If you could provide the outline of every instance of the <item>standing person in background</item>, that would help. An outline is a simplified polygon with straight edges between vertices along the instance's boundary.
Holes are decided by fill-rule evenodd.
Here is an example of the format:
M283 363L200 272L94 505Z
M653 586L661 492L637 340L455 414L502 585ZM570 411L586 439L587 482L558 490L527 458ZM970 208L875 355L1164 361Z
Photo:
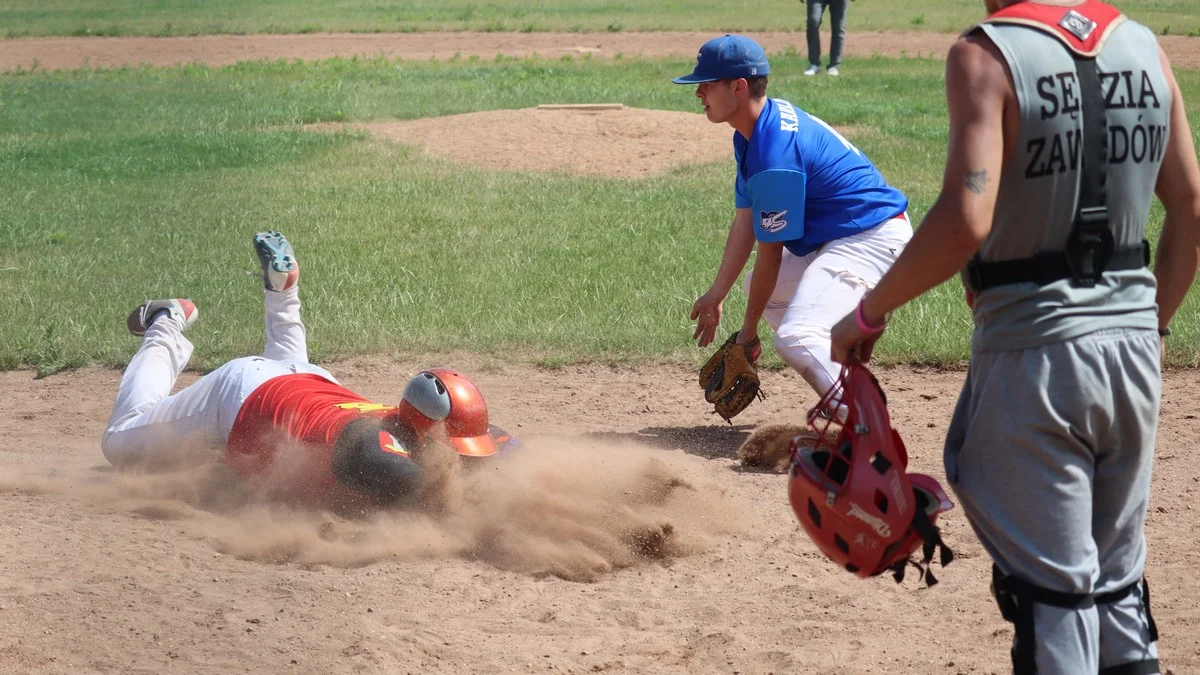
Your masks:
M821 43L820 38L820 26L827 6L831 17L831 36L830 55L827 74L838 77L845 37L845 23L849 0L807 0L807 15L806 30L809 66L804 72L807 77L817 74L820 70Z
M1161 340L1195 278L1200 257L1200 170L1179 87L1152 31L1097 0L986 0L989 18L957 39L945 62L950 136L942 193L893 267L853 311L832 329L834 360L867 359L891 312L962 271L973 305L974 330L969 371L947 434L944 457L947 476L984 548L994 561L992 589L1004 618L1014 624L1012 659L1015 673L1130 675L1159 673L1157 635L1143 574L1146 561L1145 529L1161 391ZM1166 210L1153 273L1148 267L1147 221L1154 194Z

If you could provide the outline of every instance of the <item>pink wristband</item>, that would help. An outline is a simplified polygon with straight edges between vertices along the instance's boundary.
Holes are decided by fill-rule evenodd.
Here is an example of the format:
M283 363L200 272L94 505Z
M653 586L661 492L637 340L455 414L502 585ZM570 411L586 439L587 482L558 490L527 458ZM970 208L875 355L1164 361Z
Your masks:
M853 314L857 328L862 332L868 335L876 335L883 332L887 324L886 320L880 326L871 326L866 323L863 314L863 307L866 298L857 305Z

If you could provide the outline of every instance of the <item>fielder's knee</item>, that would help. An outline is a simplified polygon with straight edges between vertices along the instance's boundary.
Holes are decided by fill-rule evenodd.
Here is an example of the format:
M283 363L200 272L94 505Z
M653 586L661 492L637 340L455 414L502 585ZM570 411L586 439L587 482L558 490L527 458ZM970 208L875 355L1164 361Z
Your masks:
M830 361L831 342L828 334L821 336L809 331L794 333L785 332L776 334L774 345L776 351L784 361L801 375L818 394L824 394L832 385L838 373L830 371L830 366L838 367Z

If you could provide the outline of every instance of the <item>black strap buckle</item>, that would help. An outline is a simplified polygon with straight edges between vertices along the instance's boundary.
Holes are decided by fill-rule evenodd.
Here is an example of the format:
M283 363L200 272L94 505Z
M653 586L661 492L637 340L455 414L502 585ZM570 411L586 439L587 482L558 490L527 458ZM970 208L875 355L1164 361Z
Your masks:
M1108 217L1108 210L1106 206L1096 206L1080 208L1075 221L1080 225L1086 227L1107 228L1109 220Z
M977 293L985 289L986 287L983 282L981 267L983 263L980 254L977 253L968 263L964 271L964 276L967 289Z
M1066 246L1066 257L1073 285L1087 288L1094 287L1111 260L1115 249L1114 236L1109 226L1108 211L1105 206L1080 208Z

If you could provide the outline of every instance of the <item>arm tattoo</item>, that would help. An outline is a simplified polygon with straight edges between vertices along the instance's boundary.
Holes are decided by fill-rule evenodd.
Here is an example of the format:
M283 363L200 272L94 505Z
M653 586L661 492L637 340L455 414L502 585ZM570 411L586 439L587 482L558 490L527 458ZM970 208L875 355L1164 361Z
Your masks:
M986 170L971 171L966 174L966 187L972 192L977 195L982 195L989 180Z

